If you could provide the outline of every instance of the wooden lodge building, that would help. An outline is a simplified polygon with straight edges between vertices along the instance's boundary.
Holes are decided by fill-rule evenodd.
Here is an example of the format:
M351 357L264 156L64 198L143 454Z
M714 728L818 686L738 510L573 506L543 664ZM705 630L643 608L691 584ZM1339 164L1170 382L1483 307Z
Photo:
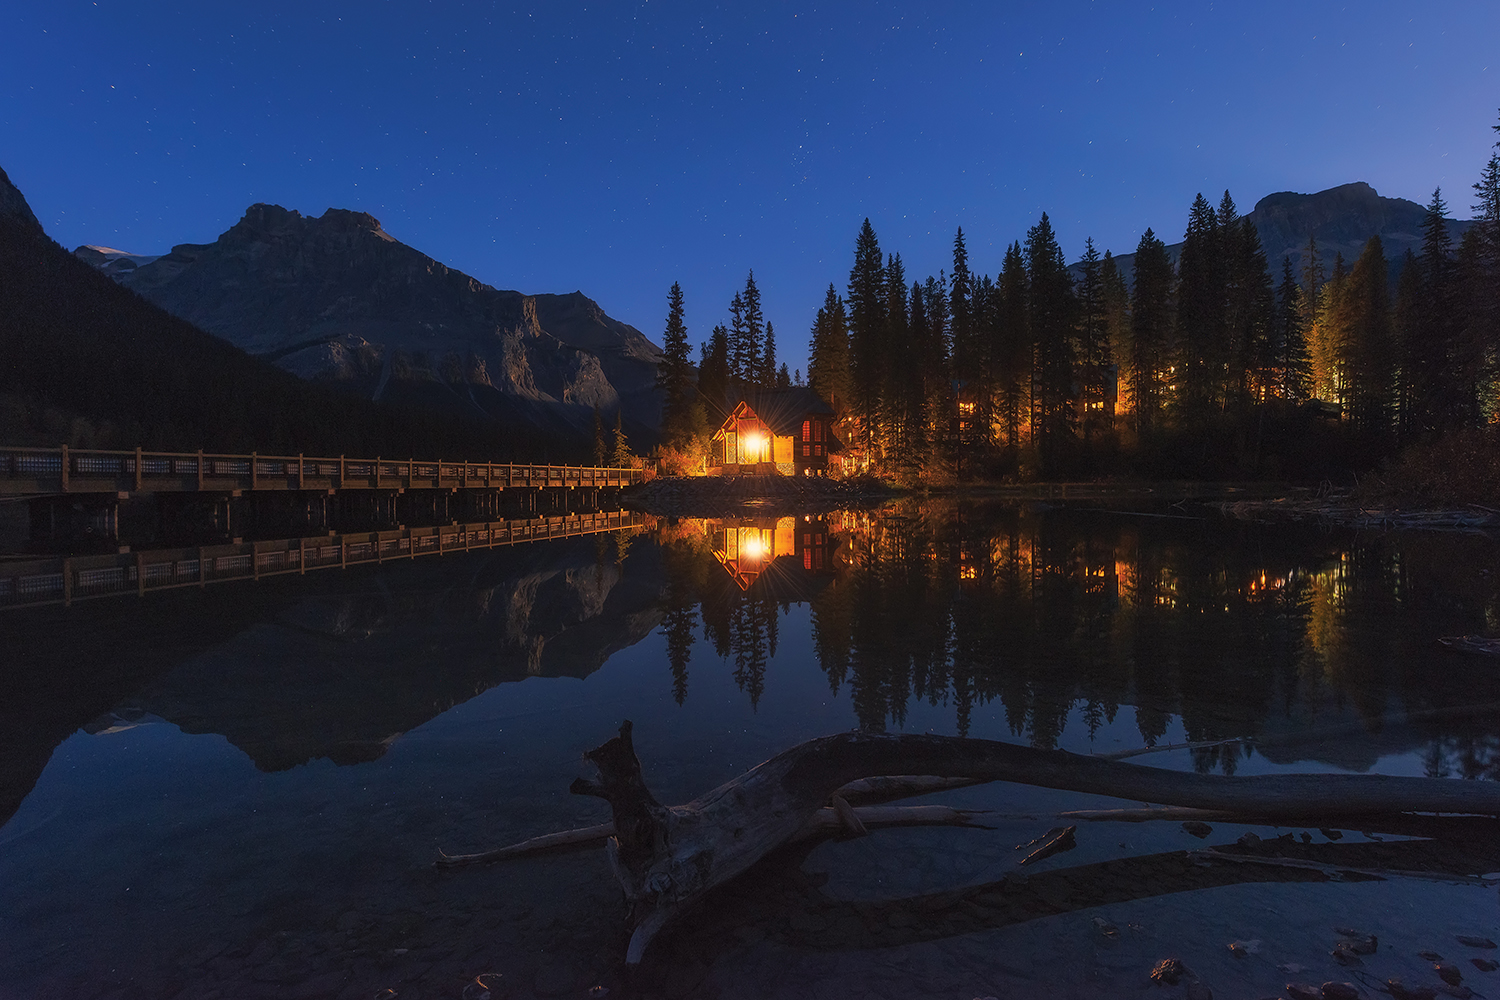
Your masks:
M841 453L844 447L832 434L833 409L808 387L792 387L754 391L742 396L712 437L709 475L792 475L823 476L828 474L831 457Z

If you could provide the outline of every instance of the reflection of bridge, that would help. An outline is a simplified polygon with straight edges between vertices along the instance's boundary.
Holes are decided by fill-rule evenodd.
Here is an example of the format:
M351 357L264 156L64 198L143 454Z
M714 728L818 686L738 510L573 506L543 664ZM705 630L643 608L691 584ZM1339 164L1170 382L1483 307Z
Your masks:
M377 458L367 459L220 454L132 451L79 450L63 448L0 448L0 495L20 496L65 493L106 493L215 492L239 495L242 491L464 489L620 488L642 482L642 470L592 467Z
M75 600L154 591L290 574L301 574L311 570L381 563L385 561L500 547L535 541L641 528L646 516L628 511L621 511L366 532L331 533L320 536L125 553L52 558L0 563L0 609L62 603L69 606Z

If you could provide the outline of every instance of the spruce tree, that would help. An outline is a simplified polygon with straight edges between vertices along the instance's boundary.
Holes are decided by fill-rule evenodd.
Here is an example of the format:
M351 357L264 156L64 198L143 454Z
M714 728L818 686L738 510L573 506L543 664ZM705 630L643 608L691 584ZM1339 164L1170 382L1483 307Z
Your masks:
M854 260L849 276L848 293L849 360L853 386L852 413L858 421L868 458L874 460L876 423L880 413L881 397L888 354L885 334L884 285L884 261L875 232L866 217L856 241Z
M731 379L729 361L730 334L726 327L721 324L715 326L706 345L702 349L698 383L699 395L704 404L708 423L713 426L718 426L726 416L731 405L728 399Z
M1422 269L1413 251L1409 248L1404 254L1398 279L1393 315L1393 336L1396 343L1397 362L1395 403L1398 434L1404 442L1418 435L1423 424L1423 416L1419 400L1422 388L1420 384L1425 368L1425 346L1422 341L1423 326L1421 316L1423 293Z
M745 288L742 294L744 328L741 363L741 377L748 384L762 384L764 371L761 355L764 332L764 320L761 305L761 295L754 279L753 270L748 273Z
M1448 227L1447 206L1438 188L1426 208L1423 224L1423 241L1419 259L1423 278L1419 336L1424 348L1414 360L1413 371L1418 422L1423 430L1441 430L1463 422L1466 408L1457 359L1452 243Z
M818 312L812 329L807 377L808 384L819 397L828 402L840 419L851 407L850 347L847 318L844 303L830 283L823 305Z
M1224 325L1225 290L1220 262L1220 243L1216 213L1200 192L1193 203L1179 258L1176 324L1176 402L1186 424L1198 425L1218 408L1221 371L1218 364Z
M611 465L616 468L631 468L633 456L623 429L623 409L617 411L614 433L613 449Z
M684 297L679 283L674 282L669 292L669 311L663 336L663 357L658 366L656 384L663 395L662 435L665 443L674 446L681 445L695 432L693 377L687 331L684 320Z
M779 367L776 374L774 384L774 388L781 389L786 389L793 386L793 377L786 363L782 363ZM797 377L798 384L800 384L800 370Z
M999 401L999 420L1008 448L1019 448L1023 425L1028 421L1032 362L1029 298L1030 293L1024 255L1018 241L1008 247L1004 256L998 292L999 302L994 348L996 389Z
M1275 396L1291 401L1300 401L1307 398L1310 375L1310 362L1307 350L1301 287L1294 272L1290 256L1285 256L1283 263L1283 278L1277 293L1278 307L1273 345L1274 373L1270 383Z
M1120 391L1121 364L1127 356L1130 337L1130 292L1115 259L1110 251L1106 251L1101 264L1101 283L1103 287L1104 309L1107 339L1105 347L1107 353L1105 364L1110 368L1117 398Z
M1039 467L1045 477L1060 473L1076 423L1073 338L1076 308L1066 263L1045 212L1038 223L1028 230L1025 247L1033 350L1032 395L1033 440L1037 450Z
M1091 440L1093 431L1106 425L1104 410L1109 349L1101 259L1091 237L1085 241L1085 252L1080 262L1082 271L1078 289L1079 300L1078 355L1084 412L1083 428L1085 441Z
M1387 263L1380 238L1376 236L1369 240L1351 272L1340 301L1345 350L1344 371L1346 407L1351 419L1363 434L1376 441L1383 439L1391 429L1391 408L1393 383L1390 304L1387 289Z
M763 386L769 388L773 386L776 379L777 364L774 329L772 323L765 323L765 332L760 361L760 373L757 381Z
M730 381L743 384L750 376L747 368L748 350L743 298L737 291L729 305L730 321L728 332L728 370Z
M1135 255L1134 286L1131 307L1131 336L1128 380L1137 433L1144 438L1159 428L1167 394L1171 331L1173 326L1171 311L1173 283L1172 265L1164 243L1148 228L1139 241Z

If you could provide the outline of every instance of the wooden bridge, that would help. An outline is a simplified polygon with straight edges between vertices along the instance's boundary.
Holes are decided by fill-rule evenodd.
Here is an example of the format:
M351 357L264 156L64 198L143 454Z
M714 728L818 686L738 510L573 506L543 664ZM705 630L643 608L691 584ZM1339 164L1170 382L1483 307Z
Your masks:
M286 456L142 451L83 450L62 448L0 448L0 496L37 496L64 493L117 493L212 492L239 495L245 492L307 490L319 491L360 490L567 488L600 489L625 487L643 482L642 470L559 465L481 463L452 460Z
M495 548L537 541L643 528L647 519L634 511L621 511L352 533L125 553L0 561L0 610L52 604L70 605L77 600L151 592L308 572L312 570L378 564L395 560Z

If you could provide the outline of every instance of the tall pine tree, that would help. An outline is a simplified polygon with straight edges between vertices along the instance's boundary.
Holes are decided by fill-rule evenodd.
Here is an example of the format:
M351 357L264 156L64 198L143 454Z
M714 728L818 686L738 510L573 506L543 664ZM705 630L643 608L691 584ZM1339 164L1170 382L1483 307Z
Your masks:
M856 240L854 262L850 272L847 297L849 338L849 363L853 384L852 413L859 425L861 437L869 459L876 460L875 426L881 411L881 398L887 361L884 262L876 235L867 217Z
M1052 477L1063 471L1076 422L1073 337L1075 318L1075 302L1066 263L1045 212L1038 223L1028 230L1025 247L1034 363L1032 375L1032 432L1042 476Z
M663 356L657 370L657 387L663 394L662 436L665 443L674 446L684 444L697 430L693 378L687 330L684 319L684 297L679 283L674 282L669 292L669 310L663 337Z
M1148 228L1139 241L1135 256L1134 287L1131 308L1131 336L1128 377L1135 429L1143 439L1159 429L1170 383L1173 275L1171 262L1164 243Z

